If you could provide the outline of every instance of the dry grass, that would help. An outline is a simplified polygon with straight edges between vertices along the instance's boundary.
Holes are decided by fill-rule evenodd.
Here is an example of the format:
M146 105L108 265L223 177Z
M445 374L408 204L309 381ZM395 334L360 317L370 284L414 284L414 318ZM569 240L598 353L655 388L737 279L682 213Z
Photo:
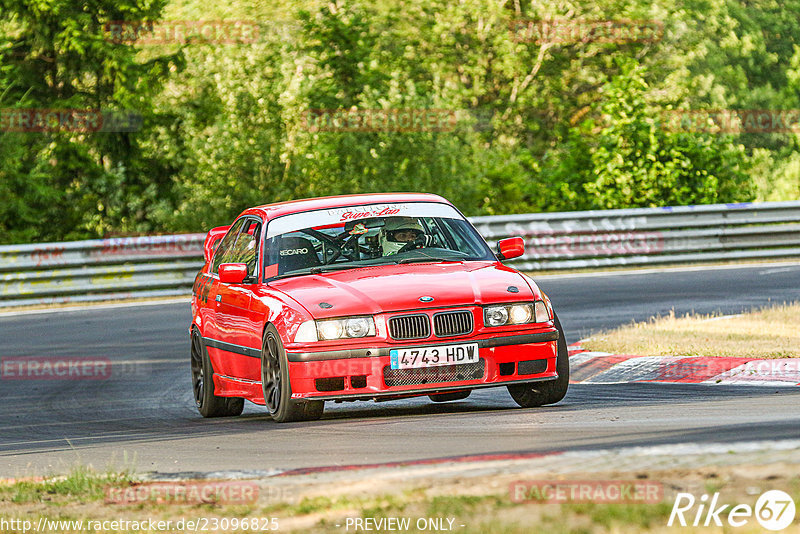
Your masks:
M612 471L582 474L574 473L572 478L543 474L532 479L566 482L573 480L646 480L664 486L664 499L656 504L612 504L592 503L542 504L535 502L514 503L509 496L509 480L521 480L517 475L501 475L436 477L409 487L400 484L392 493L364 492L364 482L369 482L368 473L358 486L335 496L304 498L298 502L257 502L250 505L231 505L211 504L193 505L144 503L132 505L105 504L103 500L104 486L127 487L132 481L127 474L102 474L82 469L68 476L36 482L22 482L0 485L0 508L4 520L29 520L35 526L40 516L55 521L149 521L172 521L173 528L179 520L262 518L276 518L280 532L299 532L305 534L342 534L355 528L346 529L346 518L409 518L412 525L410 532L417 532L416 523L420 518L452 519L457 534L520 534L534 532L561 534L681 533L734 532L744 534L764 532L752 517L746 526L734 529L666 526L678 491L697 495L720 492L720 504L754 504L759 494L772 488L786 491L796 502L800 502L800 480L796 463L775 465L686 468L656 471ZM315 481L308 481L308 491L330 494L334 492ZM250 533L263 530L245 529L210 529L215 532ZM800 534L800 526L796 522L783 532ZM719 518L726 524L731 505ZM269 479L261 481L262 488L269 487ZM121 532L144 532L122 528Z
M582 344L584 349L622 354L633 354L647 356L683 356L778 358L800 358L800 303L794 303L770 307L736 316L702 315L692 314L677 318L673 313L666 317L652 318L648 322L635 323L596 335Z

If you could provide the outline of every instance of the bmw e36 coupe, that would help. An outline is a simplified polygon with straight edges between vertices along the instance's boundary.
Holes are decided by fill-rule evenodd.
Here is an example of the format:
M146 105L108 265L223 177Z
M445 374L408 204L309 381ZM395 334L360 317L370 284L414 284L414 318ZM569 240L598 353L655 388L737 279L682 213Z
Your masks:
M437 402L465 399L473 389L504 386L519 406L532 407L561 401L569 384L569 361L562 327L548 298L531 278L501 262L524 254L524 242L519 236L500 240L494 252L465 217L446 199L432 194L389 193L319 198L264 205L245 210L231 225L211 229L205 241L205 264L196 278L192 295L191 370L195 403L204 417L240 415L245 400L265 406L277 422L317 419L322 415L325 401L385 400L424 395Z

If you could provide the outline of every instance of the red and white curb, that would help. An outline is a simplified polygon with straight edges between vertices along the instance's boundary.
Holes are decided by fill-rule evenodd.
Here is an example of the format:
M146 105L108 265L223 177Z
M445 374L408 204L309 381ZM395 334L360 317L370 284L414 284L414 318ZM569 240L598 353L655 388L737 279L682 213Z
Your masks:
M736 357L662 356L650 356L622 355L603 352L593 352L582 349L580 342L569 346L571 383L612 384L638 382L717 384L728 385L783 386L800 386L800 359L795 358L777 359L764 359Z

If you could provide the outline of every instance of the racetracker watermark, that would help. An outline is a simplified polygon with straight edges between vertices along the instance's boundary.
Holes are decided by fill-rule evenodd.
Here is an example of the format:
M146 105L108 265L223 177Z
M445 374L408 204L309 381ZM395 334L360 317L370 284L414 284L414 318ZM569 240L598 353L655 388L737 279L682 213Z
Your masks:
M86 109L5 108L0 110L0 132L41 133L114 133L135 132L141 130L143 119L142 115L138 112L126 110L108 110Z
M630 232L612 232L601 234L547 235L539 235L528 237L526 243L532 251L528 256L533 259L552 257L560 257L564 256L573 257L622 254L654 254L664 251L664 235L660 232L628 231Z
M160 255L194 255L203 251L204 236L200 237L189 234L187 235L143 236L131 237L107 238L102 240L99 247L89 251L87 255L91 258L113 256Z
M152 362L145 360L122 360L113 362L107 358L85 357L2 357L0 361L0 379L5 380L95 380L122 379L151 376L154 372Z
M794 520L796 512L796 506L791 496L780 490L770 490L760 495L753 507L746 504L720 504L720 492L715 493L711 496L704 494L697 498L692 494L682 492L677 494L666 526L679 525L685 527L689 525L706 527L714 525L722 528L726 522L729 527L741 527L747 525L754 518L762 528L772 531L778 531L786 529Z
M5 357L0 360L0 379L5 380L106 380L112 376L112 362L108 358L72 357Z
M637 480L633 481L617 480L589 480L581 481L559 480L536 480L532 481L516 481L511 484L509 489L511 501L515 503L540 503L544 504L565 503L611 503L634 504L656 504L662 502L664 493L662 484L654 481Z
M623 19L613 20L555 19L514 19L509 24L509 29L513 41L540 44L612 43L621 44L638 42L649 43L659 41L663 38L664 26L660 21L652 20L627 20Z
M761 359L747 360L743 358L729 358L683 357L676 361L665 362L658 367L658 373L652 378L657 381L693 381L714 379L718 381L733 379L746 379L765 382L781 382L798 383L800 379L800 360L787 358L781 359Z
M105 488L105 503L127 505L141 503L166 504L253 504L259 499L259 486L253 482L231 481L200 481L196 482L189 481L185 482L171 482L143 483L123 488L110 486Z
M455 110L414 108L410 109L310 109L303 114L305 127L312 132L447 132L455 130L457 120Z
M145 532L149 533L164 532L221 532L242 531L263 532L280 530L278 518L272 517L201 517L160 520L154 518L130 519L53 519L43 516L36 518L27 515L25 519L0 517L0 532L12 531L22 534L52 532L90 532L94 533L109 532Z
M681 133L726 134L759 133L795 133L800 132L800 110L750 110L716 109L714 110L670 110L662 111L660 118L661 128L667 131Z
M116 44L159 45L180 44L250 44L258 41L261 33L261 26L258 22L250 20L175 20L173 21L145 22L141 21L117 21L109 23L104 26L104 33L106 40Z

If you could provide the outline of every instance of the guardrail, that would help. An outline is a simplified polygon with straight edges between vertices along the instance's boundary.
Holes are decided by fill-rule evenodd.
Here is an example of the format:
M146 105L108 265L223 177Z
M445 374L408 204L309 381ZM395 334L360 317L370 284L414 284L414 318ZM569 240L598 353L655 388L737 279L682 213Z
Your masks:
M488 242L510 236L522 236L526 243L526 254L510 263L516 268L524 270L547 270L723 261L761 258L800 257L800 201L785 202L745 203L595 211L569 212L480 217L470 219Z
M596 211L527 214L470 218L480 232L490 243L503 237L522 236L526 243L526 255L509 262L514 267L528 271L702 262L746 259L800 257L800 202L770 202ZM197 272L202 265L204 234L167 235L57 243L0 246L0 307L188 294Z
M203 262L203 245L206 234L183 234L178 235L119 238L71 242L0 246L0 307L22 306L26 305L122 299L136 297L149 297L183 295L188 293Z

